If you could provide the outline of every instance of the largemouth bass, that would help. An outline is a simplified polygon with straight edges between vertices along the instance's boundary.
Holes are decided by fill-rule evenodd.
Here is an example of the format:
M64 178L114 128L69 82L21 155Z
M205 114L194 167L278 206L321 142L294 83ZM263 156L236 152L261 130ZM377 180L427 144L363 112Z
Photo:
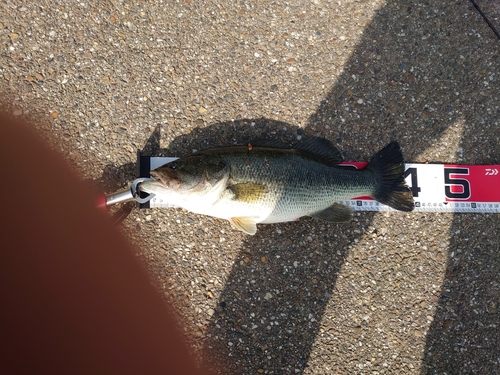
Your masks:
M180 158L156 169L150 173L155 180L143 182L140 186L141 191L155 194L176 205L194 213L207 215L228 220L235 228L252 235L256 233L256 223L275 223L293 221L306 215L322 220L333 222L348 221L353 213L350 208L337 202L361 196L368 196L397 210L412 211L414 207L413 197L404 180L404 163L399 144L393 141L375 155L364 170L350 170L338 166L342 159L340 152L326 139L312 138L298 144L292 148L278 147L272 143L262 141L241 146L222 147L200 151Z

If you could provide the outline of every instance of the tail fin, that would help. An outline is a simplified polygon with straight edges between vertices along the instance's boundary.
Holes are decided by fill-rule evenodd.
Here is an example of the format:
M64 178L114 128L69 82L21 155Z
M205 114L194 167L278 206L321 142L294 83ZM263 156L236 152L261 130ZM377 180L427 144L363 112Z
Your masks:
M411 211L415 208L412 193L406 184L404 178L404 162L400 147L398 143L393 141L377 153L371 160L366 169L371 170L375 175L376 184L373 196L374 199L395 209L403 211Z

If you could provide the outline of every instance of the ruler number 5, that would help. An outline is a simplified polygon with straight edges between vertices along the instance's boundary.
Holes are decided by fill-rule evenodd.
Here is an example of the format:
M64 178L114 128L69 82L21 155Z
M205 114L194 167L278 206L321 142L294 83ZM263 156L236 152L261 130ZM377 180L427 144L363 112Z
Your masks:
M452 177L452 175L469 175L469 168L444 168L445 192L446 197L450 199L468 199L471 194L470 188L470 184L468 180L460 178Z

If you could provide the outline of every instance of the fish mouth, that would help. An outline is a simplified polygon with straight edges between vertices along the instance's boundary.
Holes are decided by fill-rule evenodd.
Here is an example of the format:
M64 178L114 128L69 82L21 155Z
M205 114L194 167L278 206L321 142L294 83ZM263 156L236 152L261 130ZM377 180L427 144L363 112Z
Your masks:
M170 171L166 170L168 171L162 171L161 173L157 171L152 171L150 172L150 176L160 183L165 187L169 188L174 189L178 188L181 184L181 180L180 179L177 175L173 173L169 173Z
M150 176L156 180L160 180L160 177L158 173L154 171L151 171L150 174Z

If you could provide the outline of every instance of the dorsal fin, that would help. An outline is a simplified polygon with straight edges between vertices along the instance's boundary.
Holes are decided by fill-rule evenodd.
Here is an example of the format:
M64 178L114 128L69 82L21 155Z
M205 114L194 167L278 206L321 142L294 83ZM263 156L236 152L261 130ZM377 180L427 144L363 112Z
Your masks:
M264 139L260 138L259 139L255 139L249 142L252 146L253 147L278 148L281 149L292 149L291 145L283 141L275 139Z
M303 141L296 144L294 148L300 152L303 156L314 160L329 166L338 166L339 163L342 162L342 157L340 151L328 140L323 138L315 137Z

